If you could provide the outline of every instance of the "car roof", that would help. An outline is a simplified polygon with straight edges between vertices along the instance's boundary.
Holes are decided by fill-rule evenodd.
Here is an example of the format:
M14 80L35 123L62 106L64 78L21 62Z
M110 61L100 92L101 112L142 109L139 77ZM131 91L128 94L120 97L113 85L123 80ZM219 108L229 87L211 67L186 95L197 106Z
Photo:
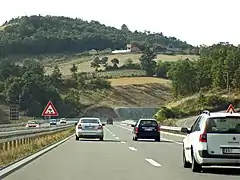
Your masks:
M139 119L139 121L143 120L147 120L156 121L156 119L150 118L143 118Z
M92 119L101 120L99 118L91 117L84 117L80 118L80 120L87 119Z
M239 117L240 119L240 113L230 113L220 112L216 112L218 113L213 113L207 114L203 113L205 114L200 114L203 116L209 118L225 117L229 116L234 117Z

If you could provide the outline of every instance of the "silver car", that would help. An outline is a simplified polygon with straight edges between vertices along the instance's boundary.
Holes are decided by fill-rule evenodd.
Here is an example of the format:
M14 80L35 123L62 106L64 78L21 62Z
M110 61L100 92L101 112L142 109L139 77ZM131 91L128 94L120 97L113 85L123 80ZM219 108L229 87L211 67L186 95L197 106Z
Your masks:
M76 125L76 131L75 136L76 134L76 140L79 140L79 138L99 138L102 142L104 138L104 133L103 126L105 126L105 124L101 123L101 122L99 118L94 118L88 117L90 118L81 118L78 123L74 124Z

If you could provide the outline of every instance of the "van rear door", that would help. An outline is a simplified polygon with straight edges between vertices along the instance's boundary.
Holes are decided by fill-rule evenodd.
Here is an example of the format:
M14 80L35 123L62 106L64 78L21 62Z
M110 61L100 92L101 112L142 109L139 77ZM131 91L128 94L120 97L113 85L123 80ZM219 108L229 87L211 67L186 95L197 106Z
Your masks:
M207 122L207 126L206 130L207 134L207 142L208 152L209 154L222 155L230 155L228 156L236 155L240 157L240 116L227 116L223 117L213 117L208 119Z

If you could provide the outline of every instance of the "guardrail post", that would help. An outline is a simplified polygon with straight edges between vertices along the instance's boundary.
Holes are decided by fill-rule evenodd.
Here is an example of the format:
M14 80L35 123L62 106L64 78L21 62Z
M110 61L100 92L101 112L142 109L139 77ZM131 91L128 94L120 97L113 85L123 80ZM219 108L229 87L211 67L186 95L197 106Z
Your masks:
M0 149L3 150L4 148L4 143L0 143Z

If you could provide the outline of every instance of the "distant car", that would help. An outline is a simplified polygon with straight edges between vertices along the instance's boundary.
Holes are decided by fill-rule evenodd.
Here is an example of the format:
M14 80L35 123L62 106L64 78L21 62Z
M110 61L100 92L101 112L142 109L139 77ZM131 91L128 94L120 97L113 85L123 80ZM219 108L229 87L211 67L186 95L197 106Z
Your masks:
M155 119L139 119L137 123L134 125L130 125L134 128L133 131L133 140L136 141L139 139L156 139L154 140L160 142L160 127L158 123Z
M113 124L113 119L112 118L108 118L107 120L107 124Z
M65 118L61 118L60 120L60 124L66 124L67 122Z
M40 124L35 121L28 121L25 127L29 128L33 128L32 127L36 128L40 127Z
M55 125L57 125L57 119L51 119L50 122L50 126Z
M202 166L210 166L214 165L221 166L240 166L240 113L234 113L233 114L227 113L211 113L208 111L203 111L201 115L198 116L190 129L183 127L180 131L187 134L183 141L183 149L182 153L183 159L183 164L184 168L191 168L193 172L199 172L202 170Z
M81 118L78 123L75 124L76 126L75 132L76 140L79 140L79 138L99 138L101 142L104 138L104 133L103 126L105 126L105 124L101 123L100 119L98 118L90 117L88 118Z

